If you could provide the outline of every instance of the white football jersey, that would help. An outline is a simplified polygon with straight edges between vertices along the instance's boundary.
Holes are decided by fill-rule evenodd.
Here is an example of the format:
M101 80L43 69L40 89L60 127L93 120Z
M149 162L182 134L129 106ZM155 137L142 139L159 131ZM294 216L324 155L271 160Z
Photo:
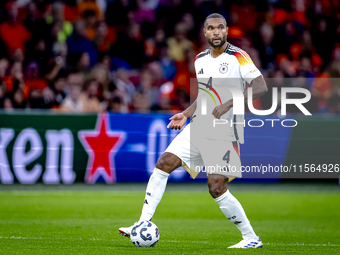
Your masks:
M228 43L225 51L220 56L213 58L210 53L211 49L207 49L196 56L195 61L195 69L197 77L199 91L197 99L198 106L195 113L196 116L193 120L192 125L204 125L204 137L210 139L221 139L223 140L244 142L243 133L243 128L244 115L233 115L233 108L220 118L224 120L225 124L218 124L214 123L214 117L211 113L216 106L224 103L233 98L229 88L235 87L244 93L247 81L250 84L253 79L261 75L261 73L254 64L247 53L234 45ZM232 121L240 124L230 125ZM203 107L206 107L206 111Z

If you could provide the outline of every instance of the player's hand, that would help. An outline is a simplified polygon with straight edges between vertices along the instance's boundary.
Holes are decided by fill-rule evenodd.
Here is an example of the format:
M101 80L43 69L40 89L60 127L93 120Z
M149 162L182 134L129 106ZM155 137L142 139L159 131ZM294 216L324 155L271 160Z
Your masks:
M221 104L223 105L216 106L213 111L212 114L216 119L220 119L221 116L226 113L231 109L232 105L230 104Z
M171 129L180 130L185 124L187 120L187 116L186 118L183 113L180 113L176 114L169 119L170 121L170 122L167 126L167 128L170 128L171 126Z

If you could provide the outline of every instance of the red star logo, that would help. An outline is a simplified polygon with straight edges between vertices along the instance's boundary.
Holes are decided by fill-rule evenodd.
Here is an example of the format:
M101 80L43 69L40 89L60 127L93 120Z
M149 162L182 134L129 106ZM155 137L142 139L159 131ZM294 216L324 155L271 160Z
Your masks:
M78 134L79 139L83 145L87 152L89 156L85 178L86 183L94 184L100 175L101 175L107 183L115 183L116 179L114 161L114 157L118 150L121 146L125 139L125 132L114 132L110 131L109 124L109 119L107 114L99 114L97 122L95 131L80 131Z

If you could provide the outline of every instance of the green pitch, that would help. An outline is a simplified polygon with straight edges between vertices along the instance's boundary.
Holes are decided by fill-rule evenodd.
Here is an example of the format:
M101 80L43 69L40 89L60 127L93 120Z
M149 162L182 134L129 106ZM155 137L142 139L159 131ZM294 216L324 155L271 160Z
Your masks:
M240 200L256 232L262 239L265 248L244 250L228 250L227 247L240 241L241 236L237 228L227 220L208 193L206 185L169 185L152 221L160 228L160 242L153 248L135 248L129 239L118 235L118 227L129 226L139 218L144 196L145 185L120 185L102 188L82 186L60 187L33 186L24 191L22 186L11 187L1 186L0 197L0 254L199 254L295 254L299 253L310 254L340 254L340 188L333 183L316 188L312 185L250 185L230 184L231 192Z

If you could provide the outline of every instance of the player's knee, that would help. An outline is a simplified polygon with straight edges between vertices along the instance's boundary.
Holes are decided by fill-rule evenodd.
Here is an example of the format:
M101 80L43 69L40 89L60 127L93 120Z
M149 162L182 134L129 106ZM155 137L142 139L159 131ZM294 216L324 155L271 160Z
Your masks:
M156 168L160 169L164 171L169 168L167 160L162 157L161 157L157 160L156 167Z
M181 165L181 160L176 156L170 153L164 153L158 160L156 165L156 169L157 168L165 172L170 173Z
M223 180L225 179L218 178L216 179L210 179L208 182L209 191L210 195L214 198L217 198L222 195L227 191L227 181Z
M156 167L157 168L165 172L170 173L173 171L172 162L167 158L162 156L162 157L159 158L157 162Z
M210 195L214 198L217 198L223 194L222 189L223 188L219 187L213 186L214 187L209 187L209 191Z

